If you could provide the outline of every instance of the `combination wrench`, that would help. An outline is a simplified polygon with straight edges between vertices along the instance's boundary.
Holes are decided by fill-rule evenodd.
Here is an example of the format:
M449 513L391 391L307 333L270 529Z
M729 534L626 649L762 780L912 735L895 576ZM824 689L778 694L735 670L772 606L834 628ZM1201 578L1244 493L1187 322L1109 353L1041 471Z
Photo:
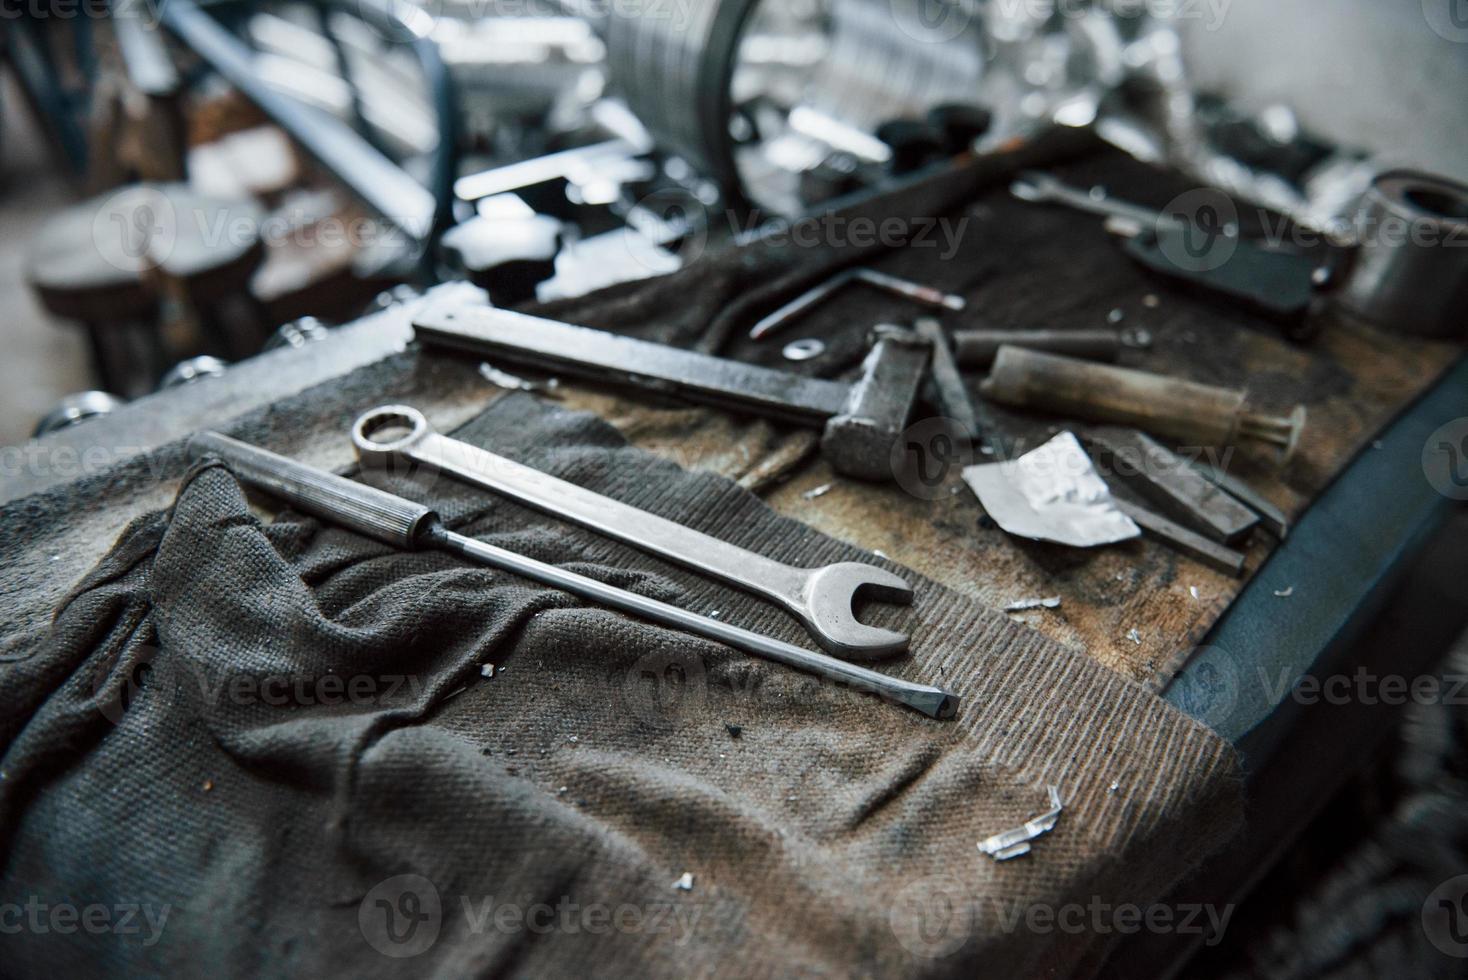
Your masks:
M913 591L904 579L883 569L855 562L843 562L811 569L790 566L435 431L421 412L409 406L391 405L371 409L356 420L352 430L352 441L363 467L383 467L401 459L440 472L706 574L773 601L798 618L824 648L847 659L873 659L903 652L909 643L906 634L860 623L852 606L858 595L889 602L910 602Z

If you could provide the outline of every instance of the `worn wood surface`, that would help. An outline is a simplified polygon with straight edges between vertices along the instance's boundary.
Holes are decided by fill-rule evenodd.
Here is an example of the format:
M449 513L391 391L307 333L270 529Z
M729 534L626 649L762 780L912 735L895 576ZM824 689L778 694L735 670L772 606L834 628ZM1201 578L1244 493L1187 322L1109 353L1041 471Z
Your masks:
M1248 389L1251 406L1281 412L1303 402L1310 416L1297 456L1281 471L1224 450L1216 458L1294 516L1360 451L1369 451L1373 436L1461 355L1460 346L1405 337L1325 314L1320 336L1305 346L1287 341L1268 322L1183 292L1141 270L1123 255L1096 216L1015 200L1002 179L975 185L967 201L955 209L909 215L946 218L957 232L954 253L914 245L861 261L965 296L968 308L941 316L945 328L1006 327L1077 328L1103 326L1120 311L1121 325L1145 327L1155 337L1151 350L1126 352L1122 364L1207 383ZM993 526L953 466L932 500L891 485L865 484L835 476L817 454L811 434L729 416L571 388L568 401L607 416L636 443L690 465L728 474L759 490L775 508L832 535L879 552L994 607L1027 597L1060 596L1062 605L1014 615L1053 638L1078 646L1127 677L1156 688L1164 685L1274 547L1270 535L1257 530L1247 544L1248 562L1243 579L1229 578L1148 539L1087 551L1014 539ZM760 344L743 338L762 307L748 302L748 322L726 331L725 353L792 370L831 374L857 359L865 331L878 322L909 322L918 312L902 301L855 286ZM620 301L562 305L555 313L578 322L652 336L696 335L700 291L712 291L709 271L694 267ZM1191 187L1186 180L1102 149L1054 169L1082 186L1099 183L1123 198L1158 207ZM785 248L754 248L725 262L732 278L757 291L769 268L817 261ZM1068 422L989 406L1020 451L1043 441ZM810 335L828 342L826 357L794 366L778 353L785 342ZM1318 581L1297 582L1280 602L1311 602L1328 584L1332 570L1323 567ZM1244 234L1261 234L1278 220L1241 204ZM968 391L977 400L980 373L967 373Z

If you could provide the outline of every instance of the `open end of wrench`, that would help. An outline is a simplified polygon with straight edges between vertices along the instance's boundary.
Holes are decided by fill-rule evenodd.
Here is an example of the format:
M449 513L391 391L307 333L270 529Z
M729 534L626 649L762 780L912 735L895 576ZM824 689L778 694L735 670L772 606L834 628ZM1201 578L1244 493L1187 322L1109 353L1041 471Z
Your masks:
M843 562L812 570L804 588L809 616L809 626L823 637L822 644L844 658L857 660L876 659L896 655L908 649L909 637L896 631L864 624L856 618L855 605L858 598L904 604L910 603L913 597L912 587L900 576L877 567L854 562Z

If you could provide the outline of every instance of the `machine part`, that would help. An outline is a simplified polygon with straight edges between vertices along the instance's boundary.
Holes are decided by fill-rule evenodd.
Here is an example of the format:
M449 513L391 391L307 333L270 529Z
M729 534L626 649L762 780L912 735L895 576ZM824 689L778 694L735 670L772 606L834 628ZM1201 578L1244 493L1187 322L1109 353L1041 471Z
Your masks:
M759 340L775 332L799 315L814 307L852 282L861 282L931 308L957 311L964 309L966 304L964 298L934 288L864 267L854 267L842 271L808 290L759 320L750 331L750 339Z
M1223 489L1257 514L1263 527L1282 541L1287 537L1290 527L1289 518L1285 513L1256 490L1237 477L1198 459L1191 463L1194 469L1207 480Z
M1000 347L990 374L980 387L983 396L1005 404L1045 411L1081 420L1133 426L1181 445L1193 447L1235 445L1282 464L1293 455L1306 420L1305 406L1297 405L1288 417L1270 416L1245 410L1246 392L1120 367L1098 364L1006 345Z
M1141 533L1136 524L1117 508L1108 487L1072 433L1064 432L1015 460L964 467L962 475L990 517L1007 533L1033 540L1050 542L1075 547L1093 547L1136 538Z
M989 427L982 428L946 336L937 320L924 316L916 321L915 330L918 335L928 341L932 349L931 376L941 410L948 417L958 422L971 441L978 441Z
M806 426L824 426L822 449L836 471L862 479L881 480L891 477L890 451L905 427L928 367L929 345L909 332L879 327L872 350L864 360L858 380L848 383L805 377L601 331L488 307L442 306L421 312L414 320L415 334L425 343L516 364L586 378L596 382L623 384Z
M303 316L296 320L287 322L276 329L264 345L263 350L268 351L283 347L299 348L323 339L328 335L329 329L322 321L312 316Z
M956 712L958 699L947 691L893 677L673 606L448 530L429 507L212 432L201 432L191 439L187 450L194 460L209 455L219 456L241 481L279 497L302 510L401 549L433 548L562 590L589 601L671 628L679 629L904 705L933 718L950 718Z
M1135 328L1120 330L1104 328L1087 328L1070 330L1044 329L1007 330L987 328L954 331L953 342L957 362L964 367L988 367L993 361L999 347L1006 344L1022 348L1096 360L1115 361L1124 349L1144 349L1151 346L1151 336L1147 331Z
M978 849L999 862L1030 853L1031 842L1052 830L1057 824L1063 808L1057 787L1048 785L1047 792L1050 804L1049 810L1027 821L1020 826L994 835L978 843Z
M37 421L32 433L32 438L37 438L84 422L90 419L107 415L126 404L126 401L105 391L91 390L66 395L49 411Z
M824 354L826 347L824 342L815 338L805 338L787 343L782 350L782 354L787 360L798 362L814 359Z
M172 0L158 11L165 27L295 140L308 153L367 206L417 243L424 243L442 220L440 203L431 192L343 122L270 87L260 78L252 51L191 0ZM364 15L375 7L365 0L357 5Z
M454 184L454 195L461 200L472 202L506 193L523 194L527 189L549 184L583 183L593 178L599 169L641 156L651 150L651 145L638 145L623 139L616 138L536 157L458 178Z
M605 19L598 26L606 44L609 75L628 105L659 142L685 157L699 170L728 189L737 187L730 122L735 110L730 91L740 36L757 0L650 0L633 6L605 5ZM670 92L680 93L680 98L668 98Z
M1128 222L1119 224L1109 220L1106 228L1123 236L1123 251L1134 261L1156 274L1185 287L1223 299L1282 326L1286 336L1295 341L1308 340L1318 332L1319 324L1308 317L1325 275L1318 261L1309 256L1264 247L1246 239L1218 235L1204 238L1206 243L1199 250L1193 229L1180 225L1161 225L1138 230Z
M1336 300L1345 310L1387 329L1418 336L1463 338L1468 330L1468 185L1418 171L1393 170L1376 177L1363 197L1356 221L1357 254Z
M1082 431L1080 436L1110 479L1119 482L1156 506L1163 514L1220 543L1232 543L1246 535L1258 522L1257 515L1220 488L1207 480L1180 457L1136 429L1104 427Z
M927 114L928 124L941 135L944 151L954 155L971 150L976 142L989 130L993 122L993 112L982 106L969 103L946 103L933 107Z
M612 85L663 146L669 147L729 192L739 194L764 209L789 216L805 210L798 192L802 174L836 151L849 153L865 163L886 164L891 152L874 134L879 125L893 119L921 119L932 105L970 98L984 68L981 19L968 10L935 26L923 0L839 0L815 5L753 0L650 0L637 5L585 4L598 11Z
M476 215L447 230L440 239L443 250L455 259L470 281L486 291L491 302L499 306L512 306L535 299L538 285L556 275L556 258L562 246L562 223L546 215L534 215L516 220L497 220Z
M925 121L900 119L887 122L878 126L874 135L890 149L889 167L893 173L900 174L913 171L935 158L943 149L943 135Z
M178 362L163 375L157 386L157 390L161 391L194 383L204 379L223 375L229 367L225 361L209 355L201 355Z
M908 647L907 635L863 624L854 617L854 603L859 596L889 602L911 602L912 591L904 579L883 569L850 561L811 569L792 567L466 443L436 433L422 413L408 406L390 405L372 409L356 419L351 438L363 467L383 466L401 458L445 474L656 555L768 599L797 617L822 647L846 659L873 659L898 654ZM374 438L377 433L402 427L408 433L385 440Z
M1323 277L1318 260L1308 256L1268 248L1240 237L1236 222L1221 222L1215 227L1198 227L1180 215L1161 212L1110 197L1099 186L1087 190L1067 184L1044 172L1024 171L1011 185L1011 193L1025 201L1057 203L1107 217L1106 229L1124 238L1123 251L1138 264L1168 279L1224 299L1284 326L1286 335L1295 340L1307 340L1318 328L1307 319Z
M1242 553L1228 548L1190 530L1149 509L1117 496L1114 500L1116 507L1145 531L1163 541L1170 547L1214 569L1235 577L1242 574L1246 556Z

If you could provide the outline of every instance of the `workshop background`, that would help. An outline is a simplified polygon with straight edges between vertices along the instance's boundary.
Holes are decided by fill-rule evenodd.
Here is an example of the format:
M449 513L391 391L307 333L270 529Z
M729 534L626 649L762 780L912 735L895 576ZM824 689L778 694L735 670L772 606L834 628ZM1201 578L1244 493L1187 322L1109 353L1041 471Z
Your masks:
M262 350L305 349L365 316L389 315L431 288L468 281L498 306L528 306L573 321L585 310L603 326L686 346L720 347L657 281L735 244L684 223L687 215L726 207L724 160L688 149L709 136L670 108L660 120L657 73L630 80L612 21L636 5L557 3L308 3L176 2L167 32L146 16L118 35L105 15L44 16L41 2L6 20L0 72L0 280L6 350L0 361L0 447L83 424L162 391L206 385ZM1039 3L971 0L962 17L929 10L946 50L984 28L993 65L981 71L956 50L926 82L876 71L868 84L912 85L894 104L952 101L983 76L982 117L968 137L979 158L1044 145L1054 121L1103 141L1055 165L1144 194L1147 182L1125 153L1169 169L1179 188L1196 182L1269 207L1303 224L1348 213L1373 173L1407 167L1468 183L1468 6L1457 0L1175 0L1107 25ZM1464 975L1422 925L1423 896L1468 865L1468 703L1410 705L1233 913L1223 940L1192 952L1185 976L1282 978ZM748 149L737 174L763 214L792 214L882 189L914 144L910 131L884 132L883 171L862 154L874 138L783 107L779 124L806 138L820 125L846 151L812 163L792 138ZM77 260L99 227L128 229L140 213L124 192L144 184L217 217L276 232L179 245L180 262L159 274L128 267L129 254ZM1343 467L1370 426L1385 426L1457 358L1433 347L1390 378L1358 378L1336 363L1319 368L1347 404L1361 382L1360 417L1329 457ZM672 433L695 432L709 468L761 493L785 480L725 458L765 436L726 432L704 418L628 414L613 406L614 423L638 445L680 457ZM393 165L390 172L333 155L329 137L303 151L312 120L329 117ZM1091 655L1128 679L1152 685L1166 666L1102 649ZM830 506L824 532L881 507L856 493ZM708 297L684 291L690 311L754 286L730 270ZM1321 470L1288 484L1292 506L1325 492L1335 475ZM1468 677L1468 635L1424 672ZM446 383L454 393L477 381L541 395L537 381L487 374ZM1444 582L1460 567L1452 556L1428 555L1413 581ZM965 275L934 276L953 290L1004 272L979 257ZM513 167L561 151L585 158L529 177ZM1206 138L1167 116L1185 91L1187 119L1206 119ZM302 128L282 121L277 96L309 107ZM222 52L199 13L240 41L239 52ZM52 485L31 515L67 512ZM394 233L382 234L382 212L415 210ZM924 141L912 174L944 157ZM246 92L239 65L253 64L262 93ZM140 480L136 471L106 487L119 497ZM786 497L828 492L824 483L787 487ZM442 391L436 397L465 423L473 416ZM1037 550L1036 565L1065 570L1068 562ZM537 416L516 420L530 433L555 426ZM330 396L322 415L346 412L346 397ZM1123 957L1113 976L1138 976ZM850 353L831 337L820 351ZM167 12L139 0L130 11ZM943 207L975 207L955 194ZM776 447L793 459L812 449ZM794 21L813 3L790 4Z

